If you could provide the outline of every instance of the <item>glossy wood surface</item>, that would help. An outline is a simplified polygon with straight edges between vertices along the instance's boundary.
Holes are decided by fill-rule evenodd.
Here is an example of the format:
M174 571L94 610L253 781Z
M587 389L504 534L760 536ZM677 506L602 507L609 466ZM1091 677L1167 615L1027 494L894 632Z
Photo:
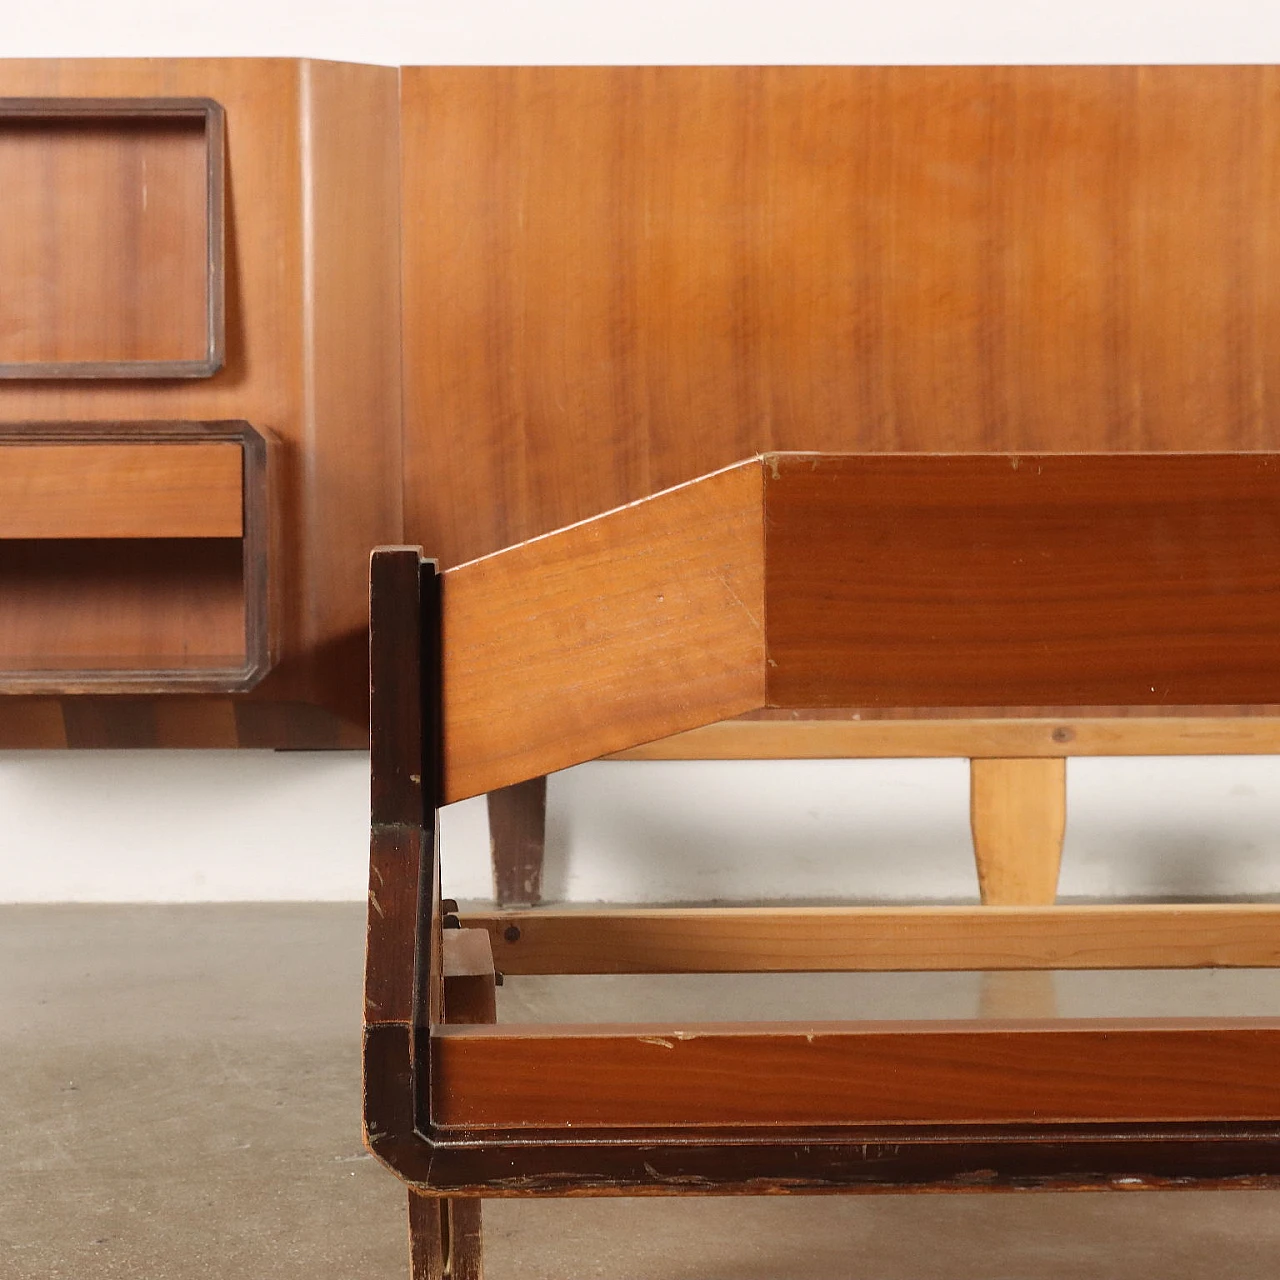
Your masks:
M233 443L173 445L130 444L28 445L7 441L0 445L0 539L143 538L240 538L243 533L243 467L240 447Z
M1120 455L770 456L765 467L769 703L779 707L1198 707L1280 703L1280 455Z
M1122 1123L1280 1119L1280 1089L1273 1066L1280 1047L1280 1022L1266 1018L1238 1022L1193 1020L1060 1020L1043 1023L877 1022L811 1024L546 1026L528 1028L438 1027L432 1031L436 1123L465 1130L591 1127L908 1124Z
M764 699L763 539L759 463L749 462L579 525L443 573L444 794L447 802L506 786L630 745L761 705Z
M1270 904L1075 904L1056 906L673 908L597 909L591 907L463 913L463 926L488 930L500 970L508 974L771 972L1199 968L1268 968L1280 965L1280 907Z
M407 534L448 567L766 450L927 451L1231 450L1277 448L1280 416L1280 72L1270 67L1039 67L405 68L403 79Z
M209 376L221 364L223 340L223 141L221 108L194 100L75 101L0 98L0 189L6 193L0 240L0 378Z
M357 747L367 744L367 561L371 546L400 539L399 390L398 73L392 68L273 59L0 60L0 96L18 98L211 98L226 110L226 360L215 377L188 381L0 382L0 422L245 419L280 438L277 539L271 551L271 628L279 646L275 668L252 694L169 705L79 698L62 709L62 735L69 744L89 745ZM15 746L55 746L58 733L48 711L9 697L0 702L0 738Z

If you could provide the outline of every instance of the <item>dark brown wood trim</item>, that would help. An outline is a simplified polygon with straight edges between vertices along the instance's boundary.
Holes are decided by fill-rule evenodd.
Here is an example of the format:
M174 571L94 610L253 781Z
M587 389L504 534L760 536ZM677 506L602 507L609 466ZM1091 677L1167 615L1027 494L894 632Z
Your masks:
M83 379L194 379L211 377L221 369L225 360L225 109L211 98L0 98L0 118L113 119L145 118L164 119L204 119L207 157L206 209L207 301L207 350L203 359L183 361L93 361L0 363L0 379L46 380Z
M995 1190L1086 1190L1280 1188L1280 1128L1216 1124L1197 1126L1035 1126L969 1129L947 1133L878 1129L838 1133L799 1129L735 1134L707 1131L620 1134L588 1132L569 1138L540 1130L486 1140L436 1141L399 1152L401 1177L421 1172L439 1192L493 1196L765 1194L843 1192L965 1192Z

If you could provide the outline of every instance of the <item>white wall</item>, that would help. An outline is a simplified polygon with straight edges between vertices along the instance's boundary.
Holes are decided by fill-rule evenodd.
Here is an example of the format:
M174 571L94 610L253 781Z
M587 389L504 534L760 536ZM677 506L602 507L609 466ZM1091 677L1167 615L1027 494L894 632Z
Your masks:
M967 775L963 761L596 763L558 774L551 781L547 895L581 900L684 901L744 898L947 900L977 894L967 828ZM0 901L167 901L360 898L364 892L367 838L367 756L357 753L252 752L0 752ZM1069 766L1070 815L1061 886L1065 896L1148 897L1236 897L1280 893L1280 762L1271 757L1075 760ZM445 893L479 899L490 892L484 801L468 801L446 810L443 831Z
M699 63L1280 62L1280 8L1270 0L843 0L647 0L642 4L610 4L595 0L281 0L48 0L38 5L8 0L4 12L0 56L193 56L296 55L386 63Z
M594 0L364 0L47 0L35 5L0 2L0 57L300 55L386 63L581 63L1280 62L1280 4L1258 0L865 0L653 0L623 7ZM721 897L957 897L975 893L968 849L963 764L950 761L592 765L555 777L551 791L548 890L577 898L706 900ZM192 753L9 753L0 753L0 901L356 898L363 894L368 760L356 754ZM1063 893L1134 896L1271 894L1280 888L1280 768L1266 759L1073 762ZM447 891L481 897L488 887L483 802L467 802L445 815Z

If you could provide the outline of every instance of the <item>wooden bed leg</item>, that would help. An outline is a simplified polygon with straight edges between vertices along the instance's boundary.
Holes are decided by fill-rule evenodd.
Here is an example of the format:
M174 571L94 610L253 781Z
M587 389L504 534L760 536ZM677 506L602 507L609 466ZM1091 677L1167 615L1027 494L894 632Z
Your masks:
M450 1200L445 1202L449 1207L450 1229L450 1246L447 1275L450 1280L483 1280L482 1225L482 1203L479 1198L469 1197Z
M481 1237L481 1201L476 1198L444 1198L426 1195L411 1189L408 1193L411 1270L411 1280L483 1280Z
M545 843L547 780L543 776L487 793L491 856L496 903L501 907L513 905L534 905L540 901Z
M411 1280L483 1280L481 1199L473 1197L441 1198L409 1190ZM496 977L489 934L483 929L446 928L443 933L444 997L444 1021L457 1024L495 1023L496 1019Z
M447 1251L449 1202L441 1198L422 1194L410 1187L408 1194L408 1213L411 1280L442 1280L446 1273L445 1268Z
M1051 905L1056 899L1066 815L1065 759L1059 758L1034 759L971 759L971 827L982 903L989 905Z
M1062 844L1065 831L1065 759L971 759L971 825L982 902L986 905L1051 905L1056 899ZM985 972L981 979L980 1016L991 1019L1057 1017L1054 975L1051 971Z

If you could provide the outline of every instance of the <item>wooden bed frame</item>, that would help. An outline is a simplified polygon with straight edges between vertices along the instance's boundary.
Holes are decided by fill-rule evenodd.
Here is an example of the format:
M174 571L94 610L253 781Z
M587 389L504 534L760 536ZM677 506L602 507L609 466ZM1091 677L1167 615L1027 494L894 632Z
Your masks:
M729 67L406 67L401 74L405 543L422 545L446 570L763 452L782 450L974 452L1258 450L1279 448L1274 352L1280 339L1280 165L1276 163L1280 70L1271 66ZM781 725L768 717L729 721L628 751L629 758L945 755L1033 762L974 769L979 863L1011 821L1024 833L1036 813L1047 865L1064 804L1062 767L1034 761L1071 754L1277 750L1278 721L1094 716L993 723L952 716L901 723L856 706ZM536 778L488 796L498 903L539 901L545 781ZM1015 902L1045 902L1043 874Z
M767 455L443 573L411 547L374 552L371 589L372 839L365 1029L365 1118L369 1148L409 1184L416 1277L479 1275L480 1196L1280 1186L1280 1021L1264 1018L494 1026L493 970L530 973L1275 966L1280 909L1269 905L508 912L462 919L440 898L436 812L441 804L749 712L872 706L903 714L1039 712L1046 723L1104 722L1107 707L1175 715L1183 731L1273 712L1280 698L1280 454ZM988 883L1000 884L1009 859L988 849ZM1045 862L1036 893L1052 895L1057 866Z

